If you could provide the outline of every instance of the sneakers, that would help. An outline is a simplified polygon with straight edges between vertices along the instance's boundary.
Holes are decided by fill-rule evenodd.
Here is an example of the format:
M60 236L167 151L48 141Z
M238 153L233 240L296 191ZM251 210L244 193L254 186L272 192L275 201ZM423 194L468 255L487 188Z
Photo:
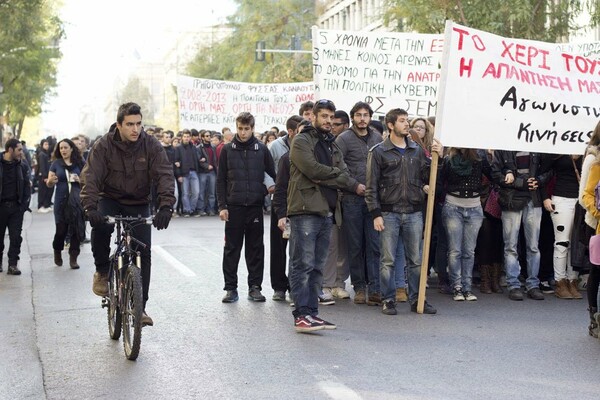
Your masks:
M312 332L325 329L324 325L318 323L318 322L308 318L308 316L300 316L294 319L294 325L296 332L303 333Z
M398 302L407 302L408 300L407 293L405 288L397 288L396 290L395 297L395 301Z
M319 295L318 300L318 304L324 306L331 305L335 305L335 301L333 298L329 299L326 298L321 295Z
M38 213L42 213L43 214L48 213L52 211L52 208L48 207L49 208L44 207L40 207L39 209L38 207Z
M334 299L332 288L327 287L323 287L322 290L321 294L324 298L329 299Z
M432 315L437 313L437 310L426 301L425 300L423 314L428 314ZM417 313L417 303L419 302L415 302L411 304L411 312Z
M465 298L462 292L461 288L455 288L453 292L453 300L456 301L465 301Z
M337 328L337 326L333 323L324 320L316 316L306 316L306 319L318 325L323 326L323 329L328 330L333 330Z
M252 286L250 289L248 296L248 300L254 301L257 302L265 302L266 300L265 296L262 295L259 287L257 286Z
M141 319L142 327L149 326L153 326L153 321L151 317L144 311Z
M540 289L536 287L536 288L529 289L527 292L527 297L536 300L544 300L544 296Z
M467 301L477 301L477 297L470 291L466 291L464 292L463 293L464 299Z
M344 299L348 299L350 298L350 294L343 288L339 287L335 287L331 289L332 293L332 294L335 298Z
M539 285L539 289L545 294L551 294L555 293L555 292L549 284L548 281L541 281Z
M383 302L382 313L386 315L396 315L397 311L395 307L395 304L393 300L388 300Z
M237 290L227 290L225 295L222 299L222 302L225 303L231 303L235 302L239 300L239 298Z
M7 274L10 275L19 275L22 273L16 265L9 265L8 269L7 270Z
M282 291L276 290L273 295L272 298L272 300L277 301L285 301L286 299L286 291Z
M364 289L358 289L355 294L354 303L355 304L366 304L366 294Z
M509 289L509 296L508 296L510 300L518 301L522 301L524 297L523 298L523 294L520 288Z
M372 306L378 306L382 304L382 302L381 293L377 292L376 292L372 294L369 294L367 301L367 305Z
M191 215L192 214L188 212L184 212L182 215L183 218L189 218Z
M109 293L108 288L108 273L103 273L95 272L93 279L93 285L92 289L94 294L101 297L108 296Z

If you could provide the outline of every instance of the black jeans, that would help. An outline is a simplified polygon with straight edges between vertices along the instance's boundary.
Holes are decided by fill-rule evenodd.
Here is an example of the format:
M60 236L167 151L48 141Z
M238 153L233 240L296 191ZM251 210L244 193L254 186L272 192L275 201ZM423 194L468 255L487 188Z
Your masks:
M271 285L274 291L289 291L289 283L287 275L286 277L287 258L286 251L288 240L282 237L282 232L278 226L278 219L272 206L271 209L270 238L270 273Z
M80 252L80 244L79 235L70 235L69 228L69 224L62 222L56 224L56 229L52 245L55 251L61 251L64 249L64 245L67 234L70 238L69 245L69 254L71 255L78 256Z
M114 230L114 225L104 224L92 228L91 239L92 251L97 272L105 274L108 273L110 265L110 248L111 236ZM148 299L148 295L151 275L151 225L139 224L134 227L131 235L148 246L144 249L140 248L135 243L131 244L134 250L139 250L141 254L141 267L144 303L144 308ZM149 205L124 205L114 200L102 198L98 204L98 210L102 215L136 216L148 217L150 213Z
M20 250L22 241L22 236L21 236L24 212L16 202L4 202L0 203L0 256L0 263L1 265L4 248L4 237L7 227L9 234L9 245L8 256L9 266L16 266L19 259Z
M52 204L51 200L54 192L54 187L50 188L47 187L45 182L41 180L38 187L38 209L43 207L48 209Z
M225 244L223 256L223 265L222 265L225 283L224 290L236 290L238 285L237 271L242 247L245 241L245 258L248 270L248 287L257 286L262 290L262 285L264 269L264 244L263 240L264 228L262 205L257 206L229 206L228 210L229 214L229 220L225 225Z

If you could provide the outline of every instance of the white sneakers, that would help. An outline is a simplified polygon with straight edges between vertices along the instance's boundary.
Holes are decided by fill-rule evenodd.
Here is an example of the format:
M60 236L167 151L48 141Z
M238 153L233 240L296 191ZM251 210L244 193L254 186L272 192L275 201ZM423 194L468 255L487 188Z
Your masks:
M47 207L49 208L43 207L42 207L38 209L38 213L42 213L43 214L51 212L53 210L52 207Z
M333 297L340 299L348 299L350 298L350 294L343 288L339 287L336 287L329 289L330 290Z

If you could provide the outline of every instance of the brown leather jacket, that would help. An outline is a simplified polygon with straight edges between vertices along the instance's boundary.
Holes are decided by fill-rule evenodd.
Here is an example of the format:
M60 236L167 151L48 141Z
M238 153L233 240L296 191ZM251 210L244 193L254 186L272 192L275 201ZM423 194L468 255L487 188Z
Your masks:
M165 151L157 139L143 132L136 142L131 143L122 141L115 123L109 132L96 142L91 151L81 175L82 186L81 193L81 200L84 210L96 209L99 198L109 198L117 201L125 205L142 205L149 204L152 182L156 184L158 196L159 208L165 206L171 207L175 204L173 167L169 161Z

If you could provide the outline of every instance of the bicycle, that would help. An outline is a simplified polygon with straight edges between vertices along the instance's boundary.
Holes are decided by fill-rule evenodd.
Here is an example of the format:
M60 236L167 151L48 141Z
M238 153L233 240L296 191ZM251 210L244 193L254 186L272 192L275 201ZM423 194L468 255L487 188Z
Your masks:
M153 216L147 217L136 217L106 216L106 223L115 224L117 232L115 243L117 246L110 258L109 277L109 288L108 295L102 298L102 307L107 309L109 336L114 340L119 340L122 331L125 357L130 360L136 360L139 354L141 343L143 304L143 296L141 270L141 256L139 251L134 251L131 246L133 242L143 249L148 246L131 235L133 227L140 224L152 224Z

